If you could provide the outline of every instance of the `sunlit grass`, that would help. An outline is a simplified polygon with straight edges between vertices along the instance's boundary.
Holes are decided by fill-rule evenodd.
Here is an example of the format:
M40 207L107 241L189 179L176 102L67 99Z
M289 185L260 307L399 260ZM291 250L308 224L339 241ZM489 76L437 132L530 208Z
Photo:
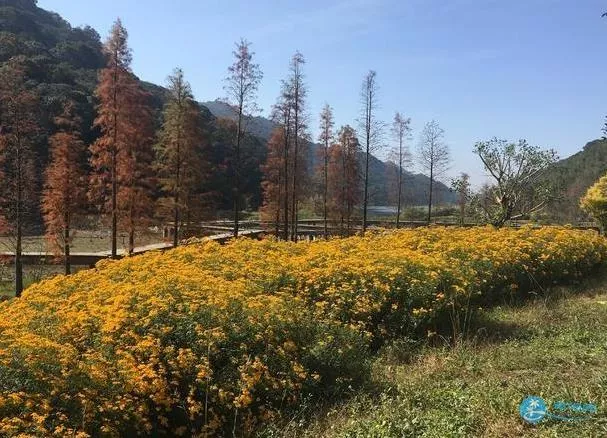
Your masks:
M582 437L602 437L607 434L607 277L573 288L561 288L549 299L540 298L523 306L498 307L482 313L464 342L456 348L438 345L419 345L401 340L381 351L374 365L374 385L370 390L354 392L348 401L334 407L306 406L308 414L313 412L311 424L300 420L266 431L266 436L351 438L358 437ZM590 419L571 422L546 421L534 427L524 423L519 416L518 405L528 395L538 395L550 404L557 401L595 403L599 412Z

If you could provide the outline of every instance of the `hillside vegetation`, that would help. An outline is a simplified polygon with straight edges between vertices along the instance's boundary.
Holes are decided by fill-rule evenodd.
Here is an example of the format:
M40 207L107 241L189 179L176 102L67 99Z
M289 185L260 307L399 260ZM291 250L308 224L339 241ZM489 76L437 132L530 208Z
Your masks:
M547 177L558 190L560 197L549 206L547 213L554 219L562 223L573 223L587 219L587 215L579 208L579 201L589 187L607 171L607 140L602 139L590 142L584 146L583 150L567 158L560 161L547 173Z
M249 436L266 423L279 423L307 399L337 399L370 379L370 356L389 340L405 336L420 339L437 332L458 339L465 332L472 309L528 296L553 284L576 281L596 271L607 258L607 241L593 232L560 228L486 229L429 228L310 243L239 240L224 246L203 242L165 252L99 263L96 269L41 282L26 290L21 299L0 304L0 434L71 435L131 436L137 433L201 434Z

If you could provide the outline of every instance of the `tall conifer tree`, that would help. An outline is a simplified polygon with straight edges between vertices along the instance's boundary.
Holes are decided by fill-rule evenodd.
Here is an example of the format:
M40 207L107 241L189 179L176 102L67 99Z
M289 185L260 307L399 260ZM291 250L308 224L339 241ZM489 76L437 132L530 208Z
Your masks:
M25 68L17 61L8 63L0 69L0 159L2 178L0 189L0 223L9 236L15 255L15 295L19 297L23 289L22 243L24 230L28 220L30 220L38 203L34 145L40 129L38 122L38 106L39 100L37 94L27 87Z
M168 79L169 99L164 109L163 125L159 135L159 141L156 148L159 181L164 195L159 202L161 212L170 211L166 216L171 216L174 223L173 245L177 247L185 214L196 207L190 204L198 199L191 195L197 192L207 175L210 165L204 154L203 146L205 142L203 128L203 122L200 107L193 97L190 85L185 79L182 69L176 69Z
M234 176L233 184L234 226L234 236L238 237L239 227L239 215L241 207L240 202L241 190L242 144L247 132L249 118L258 110L256 103L257 91L263 75L259 65L253 62L254 53L250 49L251 43L243 39L236 44L236 48L233 52L234 62L228 69L228 75L225 88L228 94L228 99L236 114L236 131L232 161L232 165Z
M45 180L42 201L42 208L46 229L46 236L55 250L61 253L64 259L65 275L71 274L70 260L70 246L72 239L72 226L74 217L82 208L86 197L84 172L82 166L82 160L85 147L80 137L80 130L81 120L75 113L76 109L73 101L68 101L64 106L63 113L54 120L59 131L50 138L50 161L45 172Z
M327 103L320 114L320 131L319 140L322 146L321 152L322 158L321 162L322 170L322 181L323 203L324 235L327 239L328 231L328 176L329 154L329 149L333 139L333 130L334 124L332 108Z
M117 255L118 220L122 217L122 222L126 223L129 234L129 247L132 251L135 218L145 216L142 203L149 201L140 196L150 190L150 182L149 167L151 160L152 119L147 102L147 94L141 88L136 77L131 73L130 64L132 60L131 51L127 43L128 35L119 18L113 26L105 46L107 65L100 73L96 96L98 100L98 114L94 124L101 132L99 139L90 147L92 171L89 194L91 199L99 204L101 212L111 220L111 255L114 259ZM119 194L123 205L119 205Z

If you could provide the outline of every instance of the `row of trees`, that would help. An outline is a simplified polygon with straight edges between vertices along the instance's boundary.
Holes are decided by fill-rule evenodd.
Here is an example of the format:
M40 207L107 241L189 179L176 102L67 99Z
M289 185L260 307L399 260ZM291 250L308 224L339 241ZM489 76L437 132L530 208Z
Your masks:
M70 273L70 251L75 217L91 211L91 205L109 223L111 231L111 256L116 258L118 229L128 234L128 252L134 251L136 231L149 225L155 216L171 221L174 225L173 244L178 245L182 227L198 217L209 195L206 183L215 169L210 159L203 112L181 70L177 68L168 79L168 98L164 108L160 128L149 103L150 97L131 70L132 55L128 45L128 33L119 20L114 25L105 46L106 66L100 72L96 91L97 113L93 124L97 134L95 141L88 146L82 138L82 124L77 104L69 99L62 104L62 113L54 119L55 129L49 140L50 159L44 173L43 194L37 193L35 144L43 132L36 116L40 98L28 82L23 59L14 57L0 69L0 169L3 180L0 197L0 226L14 238L16 291L18 296L23 288L22 257L23 233L28 221L32 222L38 208L42 212L48 238L65 259L65 272ZM297 238L300 207L303 200L310 196L321 197L325 235L330 221L337 223L345 234L352 232L355 209L362 205L362 234L367 230L371 154L383 148L386 124L377 118L378 98L377 74L371 70L364 78L361 93L361 113L358 130L346 124L336 130L332 108L327 104L320 115L319 164L311 173L309 120L306 106L307 90L304 74L305 58L298 52L293 57L271 116L276 126L268 143L262 186L264 201L261 215L274 224L275 234L286 240ZM242 154L252 117L258 110L256 103L257 91L263 76L247 41L241 40L236 46L233 65L229 67L225 88L236 119L222 121L234 151L229 164L232 170L234 235L238 237L241 190L243 177ZM518 156L504 144L478 144L475 150L498 183L486 190L486 198L496 197L501 216L488 211L497 225L507 220L521 203L520 190L537 177L549 157L523 143L517 150ZM444 141L444 130L433 120L422 131L417 155L420 164L429 176L427 219L431 221L434 185L449 167L449 150ZM411 137L411 120L397 112L391 126L394 147L390 155L397 168L397 227L401 218L404 172L410 161L408 142ZM469 183L466 177L457 188L463 205L469 198ZM507 163L497 150L504 150L515 162ZM510 184L514 176L519 179L518 185Z
M310 137L308 129L306 107L306 87L303 81L302 68L305 62L301 54L297 52L291 60L289 76L283 81L281 94L273 110L273 117L276 127L268 144L267 160L263 167L264 179L262 183L264 204L261 210L263 219L273 223L275 234L286 240L297 238L297 227L298 203L305 197L317 197L321 199L325 235L328 235L328 222L339 224L341 232L351 232L356 207L362 207L362 234L367 230L370 191L370 163L373 154L386 150L385 134L388 125L377 118L378 94L377 73L371 70L364 78L361 90L361 111L357 130L349 125L345 125L336 130L333 109L326 103L320 115L318 165L310 174L306 173L306 165L311 159L308 148ZM432 215L433 194L437 179L444 175L449 166L450 160L449 148L444 142L444 132L436 120L426 124L422 132L418 150L419 164L429 175L428 200L428 222ZM411 119L397 112L390 128L395 146L389 152L389 158L396 164L397 172L396 180L397 204L396 224L400 223L403 201L404 172L411 161L408 142L411 138Z
M134 252L136 231L150 225L153 218L164 218L174 224L173 244L177 247L182 226L207 205L208 192L204 185L213 170L209 155L207 136L202 108L194 99L191 88L180 69L176 69L168 80L168 94L160 127L150 104L150 97L131 70L132 55L128 43L128 33L118 19L112 28L105 46L106 66L99 73L99 81L96 90L97 113L93 127L98 136L89 146L82 139L83 122L78 113L77 103L69 99L63 101L61 114L54 119L54 132L49 138L49 158L42 182L38 181L36 169L39 165L35 147L44 133L39 121L38 112L40 97L28 82L25 58L15 57L0 68L0 176L3 180L0 197L0 225L2 233L10 236L15 253L15 290L18 297L23 288L22 248L24 231L36 223L40 211L45 227L46 235L56 252L64 256L66 273L70 273L70 248L75 220L91 213L100 214L111 229L111 256L116 258L118 251L117 240L119 228L128 235L128 253ZM240 191L240 153L247 130L248 115L255 110L255 95L261 76L260 68L253 63L249 43L243 40L237 43L234 63L229 69L225 87L238 117L235 121L225 121L229 135L233 134L234 156L232 160L235 230L237 235Z

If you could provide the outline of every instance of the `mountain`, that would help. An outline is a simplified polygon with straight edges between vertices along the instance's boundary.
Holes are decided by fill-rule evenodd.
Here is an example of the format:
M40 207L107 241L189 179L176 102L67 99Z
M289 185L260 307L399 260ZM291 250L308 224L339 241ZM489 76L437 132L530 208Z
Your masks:
M40 97L40 121L42 131L35 149L38 156L38 181L42 181L42 173L48 158L48 136L53 134L55 129L53 120L61 111L63 102L67 99L73 100L82 119L82 137L88 145L96 139L98 132L92 128L96 103L94 95L98 73L105 63L99 34L92 27L73 27L59 15L37 7L37 0L0 0L0 67L12 60L18 59L25 65L28 82ZM212 195L209 199L217 209L231 209L231 177L228 165L231 136L218 119L234 117L229 105L217 101L200 104L205 116L205 128L208 133L209 147L216 170L208 188ZM252 134L244 145L243 184L243 205L255 210L261 203L261 175L260 164L264 162L266 153L265 145L275 125L269 119L257 117L252 120L250 127ZM394 166L372 157L370 164L370 184L371 204L382 205L394 204L391 177L394 173ZM428 178L422 175L407 174L405 191L407 204L421 204L425 203ZM157 126L161 123L163 106L167 98L167 91L163 86L141 81L142 86L149 92L149 103L155 111ZM439 184L437 190L439 200L452 201L453 197L445 185ZM310 142L310 168L314 167L319 145Z
M579 200L593 183L601 176L607 172L607 139L598 139L585 144L583 150L565 159L561 160L553 166L547 174L547 178L556 188L560 194L560 198L551 204L547 209L547 213L550 218L561 222L577 222L587 220L587 215L579 208Z
M370 205L392 205L396 204L397 167L392 162L383 162L372 155L369 162L370 172ZM404 171L404 199L406 204L413 205L424 205L427 201L427 194L430 181L428 177L422 174L416 174ZM257 116L250 121L249 128L250 133L266 142L269 138L276 125L269 119ZM216 117L235 119L236 114L232 107L220 100L216 100L201 103ZM436 182L435 195L438 203L454 203L456 196L444 183ZM308 141L310 161L308 165L311 170L318 166L317 158L321 156L320 152L322 145ZM365 160L362 153L359 160Z

